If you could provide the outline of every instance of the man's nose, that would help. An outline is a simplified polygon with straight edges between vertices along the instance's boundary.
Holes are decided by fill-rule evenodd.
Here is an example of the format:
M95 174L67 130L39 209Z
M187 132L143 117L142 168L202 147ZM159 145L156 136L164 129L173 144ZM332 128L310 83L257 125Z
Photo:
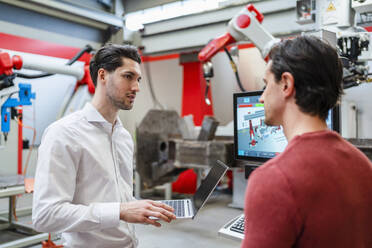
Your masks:
M262 94L261 97L260 96L259 101L260 103L264 103L264 98Z
M132 87L132 91L139 92L140 91L139 82L135 82Z

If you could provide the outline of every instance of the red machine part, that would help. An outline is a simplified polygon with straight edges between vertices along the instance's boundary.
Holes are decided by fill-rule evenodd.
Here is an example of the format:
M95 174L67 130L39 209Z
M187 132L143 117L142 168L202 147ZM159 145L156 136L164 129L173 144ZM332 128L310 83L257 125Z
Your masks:
M21 57L19 55L15 55L12 57L13 67L13 68L19 70L21 69L23 65L23 61Z
M7 52L0 52L0 75L2 75L4 74L8 76L12 74L13 74L12 68L18 69L21 69L23 63L21 57L16 55L12 57L12 60Z
M79 81L77 83L75 87L75 91L79 86L86 84L88 85L88 89L89 93L94 94L95 90L95 87L91 78L90 73L89 66L87 63L84 67L84 77Z
M12 70L13 66L11 59L8 53L6 53L2 52L1 54L0 52L0 75L4 75L3 74L7 75L11 75L12 74Z
M208 61L212 57L221 49L226 46L232 43L234 43L237 41L229 34L231 33L227 33L223 35L218 37L207 44L207 46L203 48L201 52L198 55L199 60L202 62Z
M264 18L263 14L258 11L254 6L255 5L250 4L248 5L247 6L247 10L251 12L254 12L257 20L258 20L261 24Z
M243 14L239 16L238 17L236 21L238 27L242 29L246 28L250 25L251 21L250 17L248 15L244 14ZM253 14L256 18L258 20L261 24L264 18L263 14L258 11L254 6L255 5L250 4L246 7L249 12L253 12Z
M238 27L244 29L242 28L247 28L250 24L251 20L249 16L247 15L244 14L240 15L237 19L237 25Z

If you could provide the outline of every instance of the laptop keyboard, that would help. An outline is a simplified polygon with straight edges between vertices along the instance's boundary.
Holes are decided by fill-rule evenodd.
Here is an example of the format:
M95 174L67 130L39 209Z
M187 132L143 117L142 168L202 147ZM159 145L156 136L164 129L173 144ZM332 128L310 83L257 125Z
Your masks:
M184 200L163 200L165 201L160 201L172 207L175 211L175 215L178 217L185 217Z
M244 234L244 215L242 216L236 221L235 222L230 228L231 231L233 231Z

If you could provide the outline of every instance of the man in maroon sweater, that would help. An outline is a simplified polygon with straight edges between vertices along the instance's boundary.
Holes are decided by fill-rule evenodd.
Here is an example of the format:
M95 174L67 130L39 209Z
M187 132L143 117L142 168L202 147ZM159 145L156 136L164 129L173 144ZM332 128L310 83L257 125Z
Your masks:
M248 180L245 203L245 236L242 247L255 248L288 248L292 247L311 248L365 248L372 247L372 164L365 155L335 132L328 130L325 120L330 108L334 107L342 93L342 66L335 49L315 37L303 36L282 42L272 50L264 79L266 88L260 100L265 106L265 122L269 125L282 125L289 143L284 152L254 171Z

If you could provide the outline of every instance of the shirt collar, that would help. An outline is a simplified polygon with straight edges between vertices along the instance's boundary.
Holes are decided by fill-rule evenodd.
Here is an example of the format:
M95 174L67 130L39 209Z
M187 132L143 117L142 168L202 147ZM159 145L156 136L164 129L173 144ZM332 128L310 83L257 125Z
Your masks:
M96 122L103 123L107 123L111 125L99 112L90 102L87 102L84 107L83 110L84 114L89 122ZM122 126L122 124L121 120L117 117L116 118L115 126L117 125Z

